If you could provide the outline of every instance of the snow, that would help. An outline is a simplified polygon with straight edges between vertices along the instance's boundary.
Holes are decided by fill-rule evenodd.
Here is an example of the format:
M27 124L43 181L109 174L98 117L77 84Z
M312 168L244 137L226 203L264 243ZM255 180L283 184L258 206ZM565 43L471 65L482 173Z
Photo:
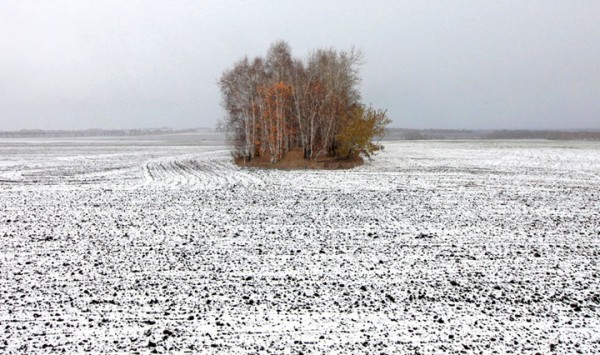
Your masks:
M242 169L234 166L225 146L145 140L120 142L72 140L24 142L0 140L0 352L26 353L55 351L78 352L256 352L264 349L278 353L317 352L365 353L432 352L597 353L600 349L600 247L600 144L591 142L506 141L455 141L385 142L386 149L372 162L349 171L293 171Z

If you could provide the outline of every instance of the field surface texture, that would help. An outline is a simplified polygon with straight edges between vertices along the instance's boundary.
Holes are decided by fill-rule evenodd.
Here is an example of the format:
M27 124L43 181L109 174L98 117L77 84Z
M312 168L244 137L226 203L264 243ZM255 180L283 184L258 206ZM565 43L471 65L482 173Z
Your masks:
M527 141L413 142L384 142L387 148L372 162L348 171L294 171L243 169L234 165L225 146L193 137L172 139L0 140L0 353L77 352L159 352L390 353L599 353L600 345L600 143Z

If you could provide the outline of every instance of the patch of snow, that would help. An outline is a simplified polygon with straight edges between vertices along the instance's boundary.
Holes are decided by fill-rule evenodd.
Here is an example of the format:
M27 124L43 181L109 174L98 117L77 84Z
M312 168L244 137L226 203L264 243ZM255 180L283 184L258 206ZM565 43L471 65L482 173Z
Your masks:
M600 174L600 144L589 142L489 141L445 142L385 142L386 149L371 162L349 171L294 171L242 169L232 164L229 152L219 145L143 144L132 140L127 144L0 144L0 352L28 353L56 351L77 352L259 352L266 349L276 352L407 353L497 352L590 353L600 352L600 246Z

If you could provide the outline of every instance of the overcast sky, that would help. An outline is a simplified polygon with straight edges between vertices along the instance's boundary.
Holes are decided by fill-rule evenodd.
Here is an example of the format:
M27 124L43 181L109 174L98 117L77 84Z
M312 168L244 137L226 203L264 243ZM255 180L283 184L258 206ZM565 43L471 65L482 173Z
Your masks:
M363 50L366 62L362 68L362 93L365 102L387 109L395 127L419 128L514 129L600 129L600 0L490 1L371 1L240 1L26 0L0 0L0 130L170 127L181 128L213 126L224 115L217 83L221 73L244 55L264 55L272 41L283 39L290 44L295 56L305 58L309 50L321 47L348 49L353 45Z

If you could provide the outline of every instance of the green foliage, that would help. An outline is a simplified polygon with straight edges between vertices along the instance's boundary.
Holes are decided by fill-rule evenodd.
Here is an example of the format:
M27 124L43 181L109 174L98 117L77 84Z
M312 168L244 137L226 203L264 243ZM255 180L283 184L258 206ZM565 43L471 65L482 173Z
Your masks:
M341 129L336 138L338 144L337 149L337 155L349 159L358 157L361 154L370 159L372 155L383 148L383 146L373 141L375 137L383 137L386 132L386 127L391 121L386 115L386 110L378 110L362 105L354 105L346 117Z

